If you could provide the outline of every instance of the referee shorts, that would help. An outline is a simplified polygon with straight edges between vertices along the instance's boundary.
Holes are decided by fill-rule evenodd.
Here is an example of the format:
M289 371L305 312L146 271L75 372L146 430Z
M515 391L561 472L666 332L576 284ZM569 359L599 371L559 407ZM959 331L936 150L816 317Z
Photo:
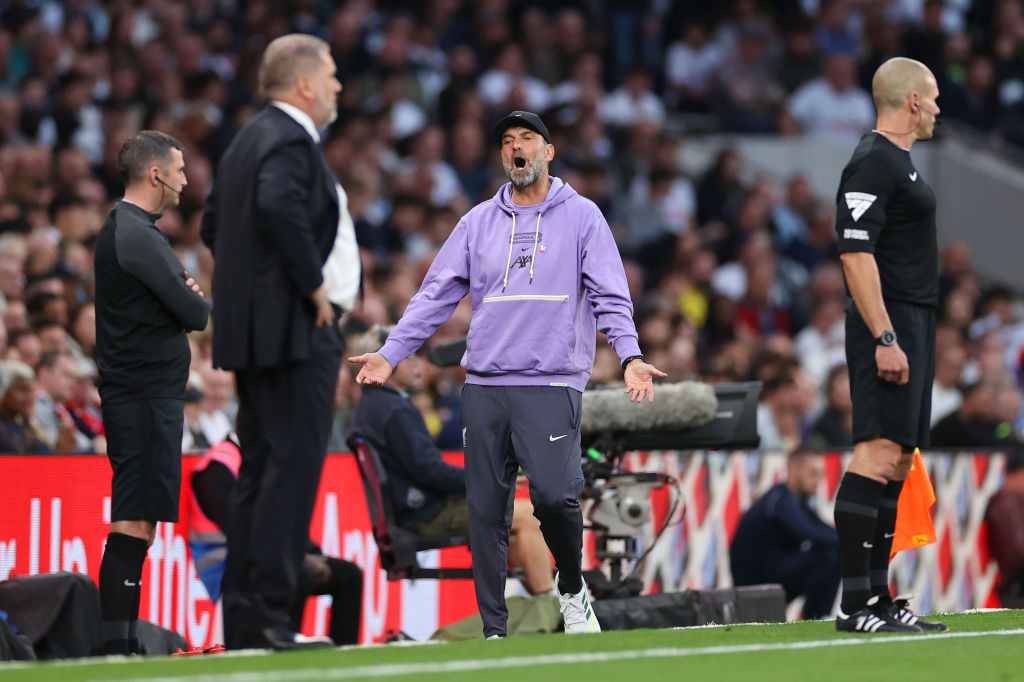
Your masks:
M879 379L875 356L877 343L853 302L847 309L845 341L853 408L853 438L855 443L880 437L896 442L906 448L927 447L929 443L932 387L934 376L935 354L936 310L931 307L896 301L886 300L885 305L900 347L907 356L909 367L909 382L903 386Z
M113 471L111 491L111 521L126 521L137 520L177 522L179 515L179 497L181 482L181 450L184 416L184 400L169 398L142 398L133 400L101 403L102 413L108 448L108 455Z

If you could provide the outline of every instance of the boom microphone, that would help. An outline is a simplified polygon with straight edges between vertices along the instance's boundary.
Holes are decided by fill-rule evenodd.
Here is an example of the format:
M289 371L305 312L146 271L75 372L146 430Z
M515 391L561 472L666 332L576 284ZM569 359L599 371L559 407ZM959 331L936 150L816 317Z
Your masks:
M623 393L623 387L594 389L584 392L582 401L581 438L584 449L598 444L618 454L627 449L671 449L692 448L757 447L759 443L757 431L756 412L761 386L759 382L728 384L704 384L692 381L657 385L657 400L652 402L631 403ZM431 362L440 367L458 366L466 350L466 338L458 338L435 345L427 354Z
M595 436L612 432L644 433L664 431L679 431L704 425L714 420L718 407L718 401L712 385L691 381L659 384L656 389L656 400L652 403L645 402L631 403L626 397L621 386L613 388L592 389L583 393L581 431L584 437L591 435Z

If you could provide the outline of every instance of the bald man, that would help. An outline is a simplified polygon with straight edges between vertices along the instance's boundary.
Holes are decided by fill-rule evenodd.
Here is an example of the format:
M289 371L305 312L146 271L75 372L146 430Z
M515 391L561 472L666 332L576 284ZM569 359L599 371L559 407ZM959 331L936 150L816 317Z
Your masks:
M836 620L837 630L852 632L915 632L947 629L944 624L922 621L911 611L905 599L891 599L887 568L896 520L897 500L911 465L914 448L928 445L938 291L938 261L934 194L911 160L910 150L915 141L931 139L938 114L938 86L932 72L921 62L894 57L881 65L873 78L873 99L877 114L876 129L864 135L843 171L837 198L837 234L847 288L854 302L846 312L846 348L853 404L854 455L837 493L834 517L838 534L842 589L841 608Z

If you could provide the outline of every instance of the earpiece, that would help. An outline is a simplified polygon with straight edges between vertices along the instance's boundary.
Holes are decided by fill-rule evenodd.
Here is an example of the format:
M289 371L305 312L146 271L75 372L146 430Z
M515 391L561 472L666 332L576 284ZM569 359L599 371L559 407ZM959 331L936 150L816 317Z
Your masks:
M176 189L171 186L160 178L159 175L154 174L155 179L165 187L169 189L174 192L180 196L183 192L183 189Z

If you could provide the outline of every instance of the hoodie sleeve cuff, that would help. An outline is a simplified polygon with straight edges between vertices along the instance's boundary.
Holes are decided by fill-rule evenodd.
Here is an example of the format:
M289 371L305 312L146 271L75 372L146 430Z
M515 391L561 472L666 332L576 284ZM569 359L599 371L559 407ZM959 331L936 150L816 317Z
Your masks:
M393 342L389 339L382 348L378 351L392 367L393 370L400 362L410 355L399 343Z
M613 347L620 360L620 365L624 363L630 358L636 356L643 357L639 346L637 336L619 337L613 345Z

